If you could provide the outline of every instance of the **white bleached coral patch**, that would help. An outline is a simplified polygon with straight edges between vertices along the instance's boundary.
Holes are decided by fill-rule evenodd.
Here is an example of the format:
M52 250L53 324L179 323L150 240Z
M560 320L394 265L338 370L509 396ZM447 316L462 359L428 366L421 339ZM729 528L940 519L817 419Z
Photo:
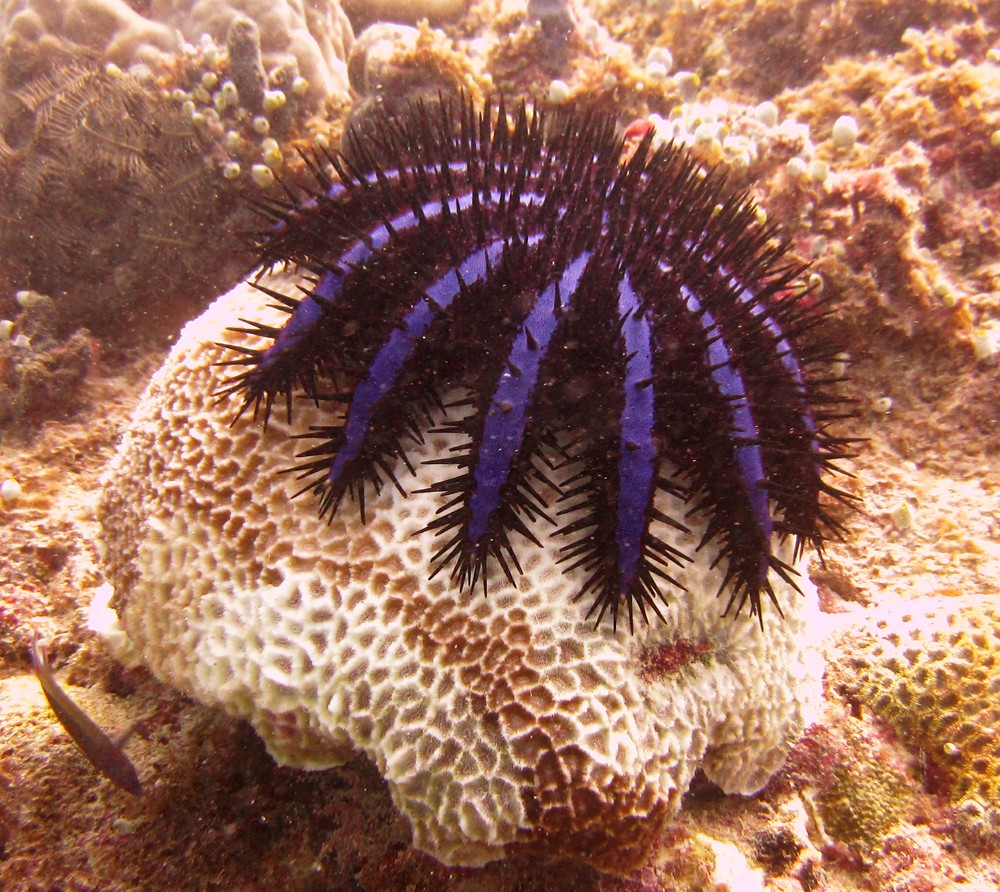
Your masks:
M583 859L602 869L627 870L645 859L699 766L727 792L752 793L767 781L803 728L818 692L818 649L814 645L815 589L803 578L803 595L772 579L785 619L766 609L763 630L748 616L722 618L713 549L694 551L701 529L688 539L665 527L655 533L696 556L680 576L689 591L672 593L664 622L637 626L635 635L584 619L588 604L570 600L581 584L555 565L559 544L538 528L544 547L523 550L517 588L491 576L489 595L455 589L444 572L429 579L438 540L422 531L440 505L436 495L414 492L453 471L441 466L420 465L418 482L401 470L406 499L389 487L368 497L368 525L346 504L330 523L319 519L309 496L291 500L297 484L278 471L294 463L295 443L287 438L319 420L308 408L298 413L291 431L276 411L266 432L248 416L231 426L234 404L219 405L212 394L230 372L215 364L227 355L215 343L240 337L224 331L240 317L279 322L261 294L244 284L220 299L188 327L144 396L106 477L99 513L106 547L105 571L117 594L113 603L132 644L158 677L199 699L251 720L278 761L306 767L334 766L358 749L369 754L387 779L396 805L412 824L415 844L449 864L479 865L520 847ZM409 454L416 462L441 455L452 443L445 434L432 434ZM663 511L684 511L663 494Z

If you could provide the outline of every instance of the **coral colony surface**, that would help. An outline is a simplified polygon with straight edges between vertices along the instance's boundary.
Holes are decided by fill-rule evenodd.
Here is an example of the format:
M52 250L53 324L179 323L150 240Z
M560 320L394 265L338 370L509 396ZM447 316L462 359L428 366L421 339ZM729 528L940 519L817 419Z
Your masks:
M956 0L507 0L402 2L265 0L11 0L0 11L0 889L22 890L783 890L993 890L1000 886L1000 3Z
M342 177L320 194L272 211L281 219L262 247L267 261L292 260L321 276L304 297L270 281L234 290L189 326L144 399L107 477L99 510L115 607L141 660L174 685L250 718L279 760L314 766L341 762L346 748L367 751L389 780L395 802L414 825L414 842L447 863L480 864L521 846L621 871L641 863L698 765L725 790L751 793L762 785L801 730L816 680L808 654L814 591L796 591L800 552L820 534L821 473L840 444L824 431L818 348L788 341L815 321L811 295L797 293L750 207L731 201L681 152L636 150L625 167L606 118L569 115L549 125L520 108L512 128L490 110L458 105L416 110L410 124L382 123L396 167ZM281 435L312 441L295 486ZM697 663L673 671L657 662L688 641L699 646ZM307 501L289 497L301 488L318 493L319 511L304 525ZM695 398L702 410L683 414L680 401Z

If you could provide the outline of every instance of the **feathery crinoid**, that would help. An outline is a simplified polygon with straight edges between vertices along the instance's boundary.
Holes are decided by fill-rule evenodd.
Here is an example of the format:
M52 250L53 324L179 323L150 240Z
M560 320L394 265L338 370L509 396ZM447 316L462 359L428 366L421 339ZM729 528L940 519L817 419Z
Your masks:
M769 572L791 582L795 571L772 550L775 540L792 535L798 552L837 528L820 497L849 498L825 480L848 441L826 432L840 411L829 368L835 352L816 335L821 313L771 229L760 224L751 201L675 146L653 149L648 136L625 163L613 120L587 113L476 108L465 102L415 106L408 118L383 120L377 134L348 134L347 152L308 160L317 183L263 209L273 223L259 243L265 269L286 262L312 274L311 285L301 296L268 292L289 314L282 328L248 322L236 330L264 336L262 348L233 347L236 372L219 391L267 419L275 403L305 398L336 407L295 469L328 515L349 495L364 509L366 487L402 486L393 474L410 441L437 425L464 437L464 445L438 461L454 467L454 475L435 485L442 504L429 528L441 538L436 560L463 588L485 583L492 561L514 582L519 568L513 536L535 544L539 517L564 539L563 565L581 570L580 598L591 598L590 616L648 620L679 587L671 572L687 558L655 532L662 522L685 532L685 517L670 517L655 506L658 489L689 499L690 511L708 518L703 542L714 541L725 568L726 610L761 612L764 596L775 602ZM462 402L442 406L444 393L464 392Z

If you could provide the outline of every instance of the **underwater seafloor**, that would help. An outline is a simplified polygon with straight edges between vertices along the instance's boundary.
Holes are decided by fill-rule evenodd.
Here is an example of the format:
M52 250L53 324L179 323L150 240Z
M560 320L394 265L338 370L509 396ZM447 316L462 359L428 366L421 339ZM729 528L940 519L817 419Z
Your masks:
M3 5L0 176L0 393L0 718L0 888L7 890L701 890L991 890L1000 885L1000 2L961 0L627 0L411 2L161 2L11 0ZM822 708L781 769L757 796L728 796L698 777L646 866L627 877L604 875L576 862L517 857L478 868L449 868L416 849L377 769L362 755L338 769L315 773L277 767L249 726L173 692L143 670L120 667L88 624L87 608L101 586L95 506L99 478L146 383L186 320L250 271L238 233L254 226L246 199L267 196L311 139L335 145L347 114L362 120L368 103L461 90L475 98L496 93L594 105L628 122L645 116L751 191L820 278L858 412L840 430L867 441L842 463L861 510L841 514L845 532L811 568L823 612L817 640L827 659ZM140 723L127 749L145 784L135 799L97 775L57 723L31 670L30 643L34 632L46 639L61 683L103 728ZM261 88L256 107L241 111L221 90L227 78Z

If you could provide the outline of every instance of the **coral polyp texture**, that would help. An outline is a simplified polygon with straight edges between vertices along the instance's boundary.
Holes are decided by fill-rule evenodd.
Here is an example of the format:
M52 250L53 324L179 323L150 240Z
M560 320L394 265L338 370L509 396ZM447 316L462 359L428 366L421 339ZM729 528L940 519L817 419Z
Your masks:
M230 354L216 342L235 340L229 328L240 314L276 326L286 317L261 292L243 284L186 327L165 365L155 376L105 477L99 513L106 553L104 569L132 649L165 683L250 721L280 763L313 768L338 765L358 749L371 757L386 778L397 807L412 823L414 844L450 864L476 865L522 850L579 858L607 870L627 870L647 857L698 767L727 792L752 793L778 768L809 716L818 686L814 587L803 576L798 593L778 577L772 583L784 619L773 613L762 627L748 615L723 617L717 593L725 572L708 546L675 572L687 591L661 607L663 621L637 625L633 636L592 621L572 599L588 574L583 567L567 572L560 563L562 543L540 517L528 525L541 544L515 543L521 569L512 585L497 568L490 568L489 595L462 589L445 574L431 576L440 540L428 529L441 504L433 488L452 474L448 464L434 464L464 439L454 432L430 433L408 452L417 480L399 459L390 470L411 493L404 499L392 485L367 495L365 524L354 509L321 518L306 500L289 498L287 440L325 422L325 411L303 404L289 426L277 412L267 429L248 418L232 424L233 406L213 395L228 376L218 364ZM654 518L651 530L674 548L687 547L688 535ZM676 497L662 490L655 498L664 515L686 510ZM247 334L239 342L257 350L268 340ZM703 535L706 523L693 519L692 536ZM777 553L790 563L792 546L788 542ZM277 280L267 287L289 289L293 282Z
M894 726L908 744L919 747L939 774L955 807L956 823L974 840L994 846L1000 843L1000 720L1000 604L994 596L973 598L922 598L880 610L868 628L850 633L850 655L845 662L844 692Z
M768 779L802 729L816 692L815 591L802 571L806 544L819 544L827 518L820 496L839 494L823 478L843 443L824 431L833 398L823 394L823 348L812 331L819 311L744 196L731 197L685 153L640 142L628 155L606 118L568 114L546 125L541 115L448 105L418 108L402 122L384 119L375 146L355 137L348 156L315 156L313 191L261 206L275 219L260 242L264 267L295 267L234 289L189 326L147 392L107 476L99 511L116 608L135 652L161 679L251 721L279 761L310 767L334 765L361 749L379 765L418 845L449 864L479 864L520 849L579 858L606 870L627 871L647 857L698 767L727 792L751 793Z
M459 588L488 587L489 567L498 566L510 583L521 570L513 539L539 542L528 526L541 517L564 543L562 563L585 571L575 596L590 601L588 616L647 620L683 588L675 576L697 546L718 544L728 611L760 613L777 577L792 582L795 572L773 547L775 537L818 546L831 521L819 496L846 497L824 479L845 441L825 432L837 399L824 392L833 351L814 336L819 314L769 228L761 227L746 196L729 194L684 151L641 141L624 164L611 119L567 112L550 122L522 106L512 117L462 104L416 106L409 117L382 120L375 140L350 139L349 156L328 156L338 180L314 163L318 187L296 201L267 206L276 223L260 243L265 267L290 262L318 277L305 297L269 292L289 316L282 326L251 321L234 330L267 338L261 349L235 345L229 363L238 369L220 391L267 422L275 404L317 403L330 408L330 423L315 429L296 469L326 517L353 500L364 518L366 494L397 483L392 467L436 425L461 439L444 463L453 473L433 485L440 509L427 526L439 540L431 575L447 570ZM652 529L655 520L689 536L688 519L705 517L706 531L681 550ZM686 510L665 513L656 505L658 492L688 499ZM462 399L449 403L444 394L457 388Z

